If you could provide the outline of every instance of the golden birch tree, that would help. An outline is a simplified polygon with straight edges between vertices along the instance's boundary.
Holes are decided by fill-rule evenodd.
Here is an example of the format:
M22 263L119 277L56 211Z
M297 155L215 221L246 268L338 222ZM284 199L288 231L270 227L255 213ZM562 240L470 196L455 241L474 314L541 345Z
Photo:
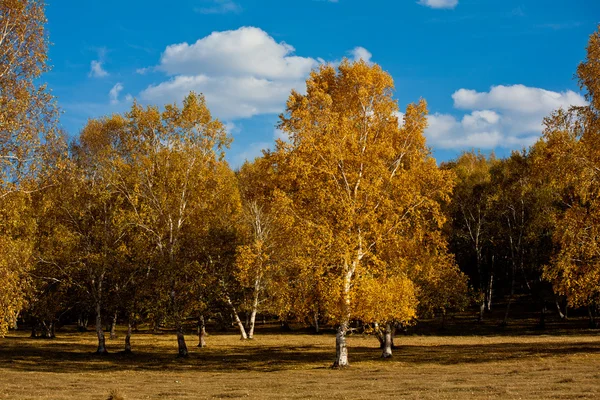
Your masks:
M183 324L189 312L189 305L197 300L197 293L192 283L200 276L199 270L205 265L202 260L190 260L183 245L192 230L206 235L209 231L212 212L219 206L230 203L222 195L222 186L219 174L229 169L223 160L223 150L230 142L223 124L212 117L202 96L191 93L184 101L181 108L176 105L167 105L162 112L156 107L144 108L135 103L125 117L114 116L103 124L113 123L119 125L119 155L107 166L112 174L111 182L127 204L130 222L154 247L152 274L158 299L163 301L170 321L176 329L180 356L187 356L188 352L184 337Z
M573 107L568 110L559 110L545 120L546 127L542 139L534 148L535 166L544 172L543 182L554 194L554 200L556 205L554 219L555 228L553 237L555 248L554 256L549 264L544 267L543 276L552 283L556 292L567 297L570 304L574 306L590 306L592 319L597 312L600 300L600 85L600 28L591 36L587 48L587 58L578 66L577 73L580 86L590 104L582 107Z
M8 326L13 322L22 305L27 282L26 275L32 264L32 235L35 231L35 222L32 218L29 194L36 189L33 177L42 165L41 149L43 142L51 142L57 134L56 129L57 112L53 98L44 86L37 86L35 81L44 72L48 70L47 59L48 38L44 30L45 19L44 2L40 0L8 0L0 2L0 228L0 336L4 335Z
M409 321L415 316L417 304L416 285L408 272L417 265L411 250L418 243L427 243L427 228L439 229L445 220L439 202L448 200L453 186L450 172L440 171L425 144L423 132L427 125L425 101L408 105L401 127L398 118L398 104L392 97L393 79L379 67L361 61L354 63L343 61L337 69L332 66L322 66L308 78L306 95L293 91L288 101L286 112L281 118L280 128L290 136L290 144L280 142L272 161L283 178L283 189L290 202L289 210L308 245L304 250L307 269L317 264L323 280L323 307L327 319L337 326L335 368L348 366L346 336L352 320L359 318L366 322L386 323Z

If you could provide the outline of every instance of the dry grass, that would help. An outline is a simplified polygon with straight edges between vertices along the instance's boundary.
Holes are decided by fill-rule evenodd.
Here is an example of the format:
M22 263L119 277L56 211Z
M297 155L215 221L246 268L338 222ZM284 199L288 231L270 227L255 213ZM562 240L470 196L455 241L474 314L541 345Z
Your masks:
M589 332L576 335L472 336L401 336L397 338L398 349L391 360L381 360L376 340L371 337L353 336L349 338L351 368L341 371L329 369L334 352L332 335L280 334L259 331L255 341L241 342L236 334L219 334L208 337L209 347L203 349L193 348L196 338L188 336L191 353L188 359L175 358L176 342L173 334L141 334L133 337L134 355L118 354L122 340L109 341L109 350L113 352L107 356L94 356L95 338L93 333L60 333L56 340L28 339L25 333L15 333L0 341L0 399L108 399L112 392L113 399L180 399L235 398L277 399L288 398L370 398L450 399L463 398L486 399L535 399L600 398L600 336Z

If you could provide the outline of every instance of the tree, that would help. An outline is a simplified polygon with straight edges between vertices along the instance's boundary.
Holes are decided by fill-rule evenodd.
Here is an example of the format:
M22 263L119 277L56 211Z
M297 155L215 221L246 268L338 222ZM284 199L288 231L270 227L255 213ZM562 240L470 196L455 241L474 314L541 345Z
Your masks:
M488 268L485 258L485 252L489 247L491 238L490 217L491 210L489 200L491 193L491 167L497 162L493 154L488 160L483 154L472 152L465 152L455 161L448 163L443 167L455 172L457 181L449 208L450 222L450 242L453 253L458 255L458 260L463 270L470 275L477 288L480 304L479 320L483 319L483 310L491 308L492 291L494 276L493 268ZM475 271L471 271L468 266L475 263Z
M410 251L426 241L426 227L440 227L444 221L439 202L448 200L452 187L451 174L439 169L426 146L423 132L427 124L425 102L409 105L401 127L397 116L398 106L392 97L393 79L379 67L362 61L354 63L343 61L338 68L323 65L308 78L306 95L293 91L287 103L286 114L281 116L280 128L290 136L290 144L279 142L273 159L277 173L282 175L282 188L289 201L289 213L293 215L303 237L300 241L309 245L300 250L307 261L303 268L317 268L323 280L323 310L326 318L337 326L335 368L348 366L346 336L352 319L359 318L366 322L409 321L415 316L417 303L414 283L409 274L414 258Z
M105 166L116 191L124 198L127 205L129 223L154 246L151 271L156 295L156 304L164 306L170 322L175 326L180 356L188 356L184 336L183 323L188 315L191 303L197 300L198 292L192 283L201 278L207 259L190 259L183 245L190 235L205 236L209 233L212 213L219 207L229 206L231 200L222 197L221 174L230 171L223 160L223 149L231 142L221 121L213 119L202 96L191 93L184 101L181 109L176 105L167 105L162 113L155 107L144 108L135 103L125 117L116 115L100 123L117 125L119 144L116 157Z
M44 28L45 20L43 0L7 0L0 3L0 225L2 229L0 235L0 254L4 255L0 261L0 336L4 335L8 326L12 323L23 304L24 296L28 282L27 273L32 265L32 243L35 223L32 219L29 194L38 189L33 184L33 178L43 164L41 147L44 142L52 143L57 135L56 126L57 110L53 99L44 86L36 86L36 79L47 70L47 51L48 41Z
M258 158L252 163L245 163L238 173L239 190L242 201L241 226L240 230L243 237L242 245L237 248L235 276L244 288L250 292L250 314L248 330L248 338L253 339L256 315L260 306L265 307L264 302L275 295L276 291L273 287L275 275L281 270L289 255L285 250L287 247L285 242L292 239L289 235L289 229L288 218L283 214L275 195L275 189L273 175L273 170L265 158ZM276 306L272 311L279 313Z
M543 292L547 289L541 279L541 266L548 261L551 229L547 217L550 206L548 191L536 185L536 173L533 169L533 159L526 151L512 153L510 157L497 162L491 169L491 189L489 198L491 211L489 217L493 239L491 251L496 260L494 264L496 269L505 268L503 275L499 273L497 288L503 283L505 291L509 294L503 325L508 323L509 312L517 291L517 283L521 284L527 293L541 300L543 309L545 304Z
M552 283L556 292L567 297L570 304L576 306L590 306L591 317L595 317L600 298L600 207L600 28L591 36L587 48L587 58L576 68L580 86L590 104L582 107L573 107L568 110L558 110L545 120L545 130L542 138L535 148L535 163L547 176L544 183L554 195L555 209L554 219L555 227L553 238L555 249L551 262L544 266L543 276Z

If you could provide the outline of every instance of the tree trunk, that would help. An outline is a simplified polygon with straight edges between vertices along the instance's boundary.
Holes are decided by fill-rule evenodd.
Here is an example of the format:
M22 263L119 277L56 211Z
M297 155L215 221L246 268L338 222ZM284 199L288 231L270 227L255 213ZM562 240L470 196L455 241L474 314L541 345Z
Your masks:
M84 332L87 330L84 324L84 322L82 316L80 315L78 319L78 321L77 328L78 332Z
M199 342L197 347L203 348L206 347L206 341L205 339L206 335L205 320L203 315L200 315L198 322L198 336Z
M555 302L560 319L565 319L566 317L565 313L563 313L558 299L557 297L555 300Z
M346 340L346 334L349 327L351 312L351 301L350 292L352 280L356 267L362 258L362 254L359 254L357 258L349 265L345 262L346 271L344 279L343 292L343 319L336 332L336 358L332 367L335 368L344 368L349 366L348 357L348 352Z
M483 321L483 319L485 308L485 298L480 305L480 309L478 319L479 322Z
M319 313L320 312L316 311L314 313L314 321L315 333L318 334L319 334L320 330L319 323Z
M226 300L228 304L232 310L234 319L236 324L237 324L240 331L241 336L241 340L245 340L248 339L244 326L241 320L240 319L238 314L229 296L227 294L226 299Z
M131 318L129 318L128 323L128 327L125 339L125 346L124 351L127 355L128 354L132 353L130 340L132 333L132 325Z
M37 336L36 324L38 323L34 322L32 325L31 336L29 337L34 338L38 337Z
M378 340L380 345L380 349L384 349L385 343L385 337L380 328L379 324L376 321L374 324L374 331L376 336Z
M48 339L54 339L55 337L55 333L54 324L53 320L48 323L45 322L47 321L42 321L43 332L42 333L42 337Z
M183 327L179 324L177 331L178 353L178 357L187 357L188 355L188 350L186 345L183 331Z
M249 324L249 328L248 339L253 339L257 311L259 302L260 288L260 279L256 279L255 284L253 301Z
M492 303L493 288L493 284L494 276L493 271L490 271L490 275L488 284L487 293L487 303L486 305L487 311L491 311Z
M19 310L15 312L15 317L14 317L12 329L14 330L18 330L18 319L20 314L20 310Z
M117 338L116 331L117 318L118 314L119 313L115 312L112 320L110 332L110 339L113 340Z
M104 332L102 327L101 308L100 304L98 301L96 304L96 330L98 341L98 346L96 354L101 354L103 355L108 353L106 349Z
M346 319L338 328L336 334L336 358L331 368L344 368L349 366L348 359L348 353L346 339L346 335L349 323Z
M397 324L393 324L391 328L391 347L392 349L396 349L396 347L394 342L397 330Z
M392 356L392 331L391 324L387 323L385 328L384 339L384 345L382 354L381 358L391 358Z

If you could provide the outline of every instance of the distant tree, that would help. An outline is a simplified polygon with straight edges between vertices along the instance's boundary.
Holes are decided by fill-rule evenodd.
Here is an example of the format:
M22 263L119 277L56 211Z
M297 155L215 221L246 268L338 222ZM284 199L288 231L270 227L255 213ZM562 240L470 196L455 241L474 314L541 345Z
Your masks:
M542 139L536 146L536 167L544 171L547 177L544 182L554 195L555 207L554 221L555 227L553 239L555 247L555 251L551 261L544 268L544 277L553 283L554 289L560 294L566 296L572 306L588 306L593 320L600 304L600 92L600 27L590 38L587 50L587 58L578 66L577 73L581 89L585 91L589 105L581 107L573 107L568 110L558 110L545 120L546 127Z
M548 219L551 205L547 190L536 185L539 173L534 170L533 158L529 152L512 152L510 157L498 161L491 170L490 219L492 235L491 252L496 261L495 266L498 278L497 287L503 284L505 293L509 294L503 324L507 324L511 307L519 286L523 288L522 292L533 296L541 301L543 307L545 303L543 294L548 288L541 280L541 266L549 261L551 226ZM505 269L500 273L501 268Z
M476 287L480 309L479 319L483 318L484 310L491 308L494 273L493 267L486 262L485 255L491 244L491 215L490 198L492 191L490 170L497 161L493 155L489 159L483 155L472 151L463 153L457 160L445 164L443 167L454 172L456 176L456 183L449 208L450 221L449 230L451 249L455 253L463 271L467 273ZM476 265L474 272L469 268L472 264Z
M274 287L277 276L281 277L290 256L286 250L288 247L287 242L294 240L290 233L290 220L280 205L276 195L276 180L274 176L274 172L267 159L262 157L257 159L252 163L245 163L238 173L239 188L242 201L241 225L242 243L237 249L235 274L239 282L250 294L250 314L248 330L248 338L253 339L256 315L261 306L265 311L268 307L273 313L280 314L281 310L275 301L265 304L269 299L274 300L278 295L278 289Z

